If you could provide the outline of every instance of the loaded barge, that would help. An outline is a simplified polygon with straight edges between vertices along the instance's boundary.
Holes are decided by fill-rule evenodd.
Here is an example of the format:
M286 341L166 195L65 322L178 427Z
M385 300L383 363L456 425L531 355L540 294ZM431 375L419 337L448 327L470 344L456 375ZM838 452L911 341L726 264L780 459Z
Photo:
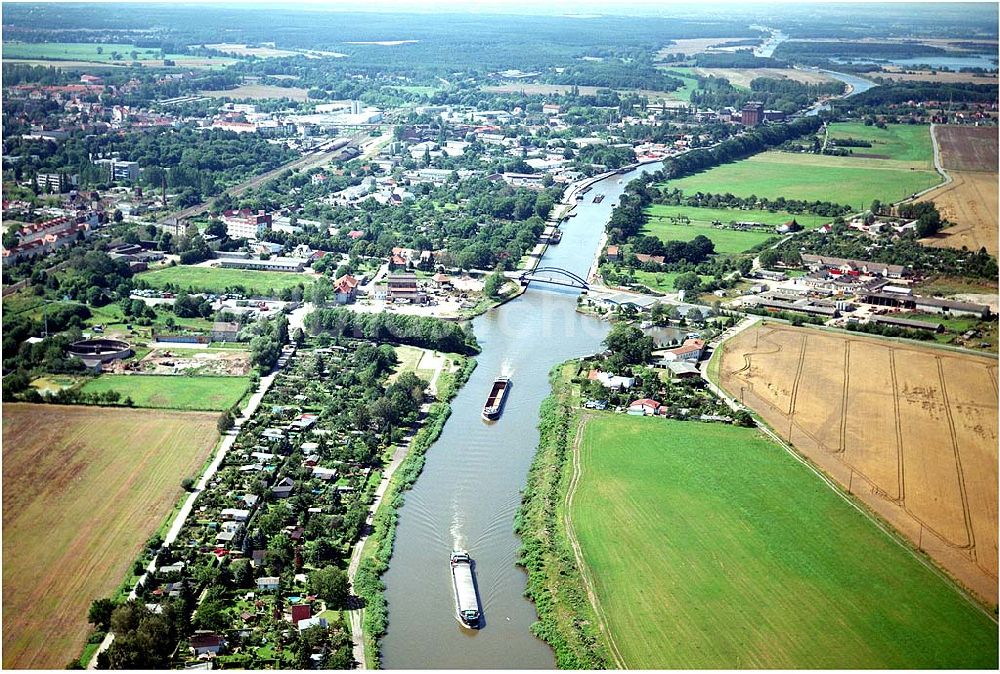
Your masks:
M508 377L500 376L494 382L481 415L488 420L495 420L500 417L504 404L512 383Z
M451 555L451 566L456 605L456 617L463 626L475 629L480 627L481 614L475 584L473 562L467 551L463 550L454 550Z

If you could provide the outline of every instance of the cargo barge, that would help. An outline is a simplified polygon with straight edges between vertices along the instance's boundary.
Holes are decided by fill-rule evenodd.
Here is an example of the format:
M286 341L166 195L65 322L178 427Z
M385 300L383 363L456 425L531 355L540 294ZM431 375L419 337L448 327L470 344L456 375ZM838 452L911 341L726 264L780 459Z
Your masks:
M463 626L474 629L479 629L481 620L481 615L474 577L474 563L467 551L463 550L454 550L451 555L451 566L456 605L456 617Z
M505 401L511 386L511 380L507 377L500 376L494 382L481 415L488 420L495 420L499 418L502 412Z

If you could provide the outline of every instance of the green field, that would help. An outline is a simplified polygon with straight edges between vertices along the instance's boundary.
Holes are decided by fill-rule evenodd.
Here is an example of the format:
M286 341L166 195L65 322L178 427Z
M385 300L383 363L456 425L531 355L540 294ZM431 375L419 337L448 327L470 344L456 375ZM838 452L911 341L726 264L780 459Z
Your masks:
M676 278L681 275L681 272L649 272L641 270L636 270L633 272L636 281L652 290L664 293L673 293L677 292L673 285ZM714 277L707 275L698 275L703 283L712 279Z
M862 154L882 155L889 159L904 161L930 169L933 165L933 149L929 125L887 125L885 129L874 126L867 126L862 123L848 123L840 122L831 124L829 128L829 138L850 138L869 141L873 144L871 148L859 147L850 148L855 155Z
M663 69L664 74L684 80L684 85L678 89L668 93L666 97L676 100L681 100L690 102L692 93L698 88L698 82L697 77L690 72L690 68L673 68L669 69Z
M187 266L174 266L143 272L135 277L148 283L150 287L161 288L169 284L173 284L183 290L191 289L203 292L223 292L230 288L243 287L251 296L277 296L278 292L286 288L292 288L299 284L306 286L310 285L314 278L300 273L260 271Z
M712 226L713 221L728 223L733 221L756 222L777 226L793 219L807 229L815 228L832 220L826 217L808 214L796 215L780 212L660 205L655 205L645 210L648 216L643 232L657 237L664 241L672 240L689 241L699 235L703 235L715 242L716 253L729 254L740 253L778 235L774 232L725 230ZM683 216L690 219L690 224L674 224L669 218Z
M246 394L250 381L249 377L161 375L125 375L103 374L84 385L82 391L88 393L116 390L123 398L131 397L137 407L222 411L235 405Z
M743 197L754 195L761 197L827 201L850 206L859 210L866 209L874 198L886 202L893 202L941 182L935 171L921 168L922 162L788 153L773 151L759 154L743 160L719 166L704 172L669 182L669 186L681 189L688 195L696 192L729 193Z
M71 61L85 61L97 63L126 65L134 61L144 62L151 61L157 66L162 59L174 60L178 65L204 65L209 62L220 66L235 63L237 59L216 57L211 59L182 54L162 54L160 50L155 48L141 47L125 43L4 43L2 48L3 60L17 59ZM121 56L118 60L113 57L115 53ZM132 51L136 51L136 58L132 57Z
M876 526L805 467L754 429L599 413L586 424L581 447L582 474L569 512L611 634L627 668L974 668L997 668L997 624L952 585Z

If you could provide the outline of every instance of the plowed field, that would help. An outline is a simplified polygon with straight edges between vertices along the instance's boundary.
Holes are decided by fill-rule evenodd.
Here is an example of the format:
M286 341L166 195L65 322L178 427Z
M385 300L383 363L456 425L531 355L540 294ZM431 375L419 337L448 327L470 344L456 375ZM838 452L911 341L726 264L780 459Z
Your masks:
M141 547L168 515L181 494L180 480L197 472L217 440L216 413L182 412L51 405L3 404L3 629L3 668L59 669L79 655L89 630L86 613L93 599L110 596L126 577Z
M725 343L720 369L721 386L758 413L787 440L897 528L982 599L997 604L998 555L997 550L997 435L997 360L898 343L765 323L743 332Z

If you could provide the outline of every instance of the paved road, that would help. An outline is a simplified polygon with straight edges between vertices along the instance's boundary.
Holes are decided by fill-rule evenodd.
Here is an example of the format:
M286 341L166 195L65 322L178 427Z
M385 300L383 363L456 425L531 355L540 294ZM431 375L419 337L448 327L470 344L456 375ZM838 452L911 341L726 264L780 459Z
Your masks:
M250 398L241 415L235 421L235 431L222 436L215 457L185 501L164 538L163 546L168 547L175 541L192 509L198 497L215 474L234 443L241 425L253 415L278 374L278 369L261 378L257 391ZM87 669L96 669L98 656L110 646L114 639L113 633L109 632L89 662ZM137 598L136 588L145 582L147 574L157 567L158 555L148 565L146 571L138 580L127 598L131 601Z

